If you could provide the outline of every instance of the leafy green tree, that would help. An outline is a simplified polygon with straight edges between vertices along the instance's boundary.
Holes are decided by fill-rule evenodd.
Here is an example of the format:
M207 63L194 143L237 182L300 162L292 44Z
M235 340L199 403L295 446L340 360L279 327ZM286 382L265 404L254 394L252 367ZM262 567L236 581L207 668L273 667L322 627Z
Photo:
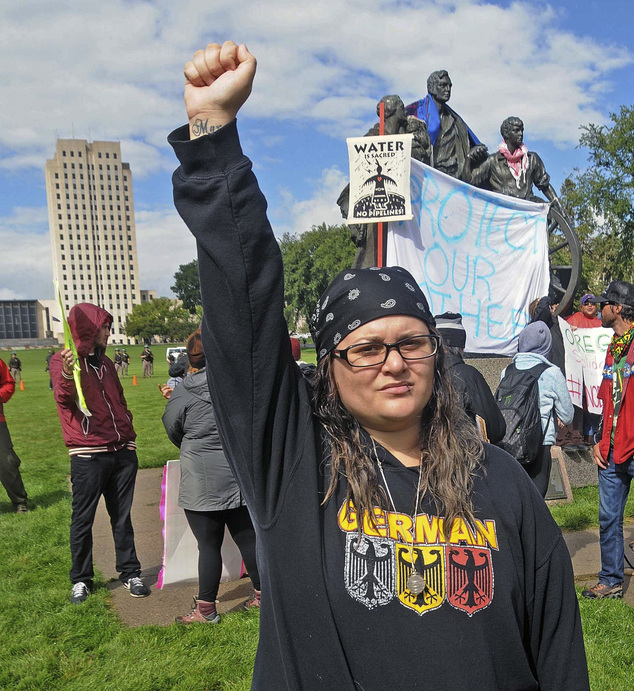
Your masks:
M199 283L198 263L197 258L188 263L181 265L174 275L174 285L170 287L174 293L182 302L183 307L191 314L195 314L196 308L201 305L200 282Z
M281 240L280 245L284 266L285 290L285 315L290 329L295 330L302 316L308 322L318 298L328 285L331 279L340 271L351 266L355 256L356 248L351 239L349 230L346 225L332 226L321 224L300 235L285 234Z
M584 251L584 265L582 275L582 286L593 291L602 291L609 280L618 279L634 282L634 265L631 258L634 252L634 107L621 106L619 113L611 113L609 125L601 126L590 124L582 128L580 146L588 149L589 168L582 172L577 171L565 181L562 190L562 200L569 214L573 217Z
M125 335L138 338L146 343L156 336L163 340L182 341L197 328L200 322L196 316L192 316L186 309L177 305L176 300L172 300L166 297L162 297L147 302L135 305L132 311L128 314L125 326Z

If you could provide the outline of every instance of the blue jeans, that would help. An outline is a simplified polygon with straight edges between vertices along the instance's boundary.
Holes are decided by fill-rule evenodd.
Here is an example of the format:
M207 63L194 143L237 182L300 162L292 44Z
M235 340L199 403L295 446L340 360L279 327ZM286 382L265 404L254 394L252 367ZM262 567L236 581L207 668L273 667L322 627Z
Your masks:
M623 519L624 509L628 496L632 479L634 475L634 463L632 459L620 464L614 465L612 449L608 456L608 467L604 469L599 468L599 509L601 564L601 570L599 574L599 582L611 587L622 583L624 579L624 548Z

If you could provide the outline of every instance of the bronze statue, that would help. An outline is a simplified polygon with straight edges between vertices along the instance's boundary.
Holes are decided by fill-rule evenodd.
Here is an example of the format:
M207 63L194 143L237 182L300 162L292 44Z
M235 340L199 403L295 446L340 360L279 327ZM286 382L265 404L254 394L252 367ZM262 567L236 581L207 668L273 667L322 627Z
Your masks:
M456 178L461 178L467 155L471 154L475 161L480 162L486 158L487 150L458 114L446 104L451 96L452 82L446 69L432 72L427 81L428 93L426 97L407 106L406 113L417 117L426 123L433 150L430 164L435 168Z
M413 116L408 116L401 98L397 95L388 95L383 97L377 105L377 116L380 112L380 104L384 103L384 131L385 135L410 133L414 134L411 156L425 163L429 163L431 152L431 143L425 122ZM376 224L350 224L349 228L352 240L358 248L353 264L353 268L376 266L376 242L375 238ZM349 184L342 191L337 200L343 218L347 220L349 207ZM378 136L380 126L377 122L364 136Z
M377 115L380 115L380 104L384 103L384 131L385 135L409 133L414 134L412 145L412 158L429 164L431 153L431 142L425 122L414 116L408 116L401 98L397 95L389 95L383 97L377 105ZM380 126L377 122L364 136L378 136Z
M550 178L540 157L534 152L529 151L523 143L524 124L519 117L509 117L504 120L500 128L503 140L497 152L487 157L485 161L478 165L475 156L468 155L462 177L468 183L513 197L540 202L545 201L533 195L533 186L537 187L551 202L559 201L555 191L550 183Z

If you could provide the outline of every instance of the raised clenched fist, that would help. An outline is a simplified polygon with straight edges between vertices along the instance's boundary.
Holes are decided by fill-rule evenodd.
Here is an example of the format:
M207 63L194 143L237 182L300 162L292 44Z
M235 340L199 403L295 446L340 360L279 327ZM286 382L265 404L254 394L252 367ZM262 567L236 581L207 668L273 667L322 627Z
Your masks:
M190 125L190 136L194 138L213 132L234 119L238 111L250 95L256 68L256 60L244 44L238 45L231 41L226 41L221 45L212 42L203 50L196 51L192 60L186 63L184 70L186 81L184 93L185 102Z

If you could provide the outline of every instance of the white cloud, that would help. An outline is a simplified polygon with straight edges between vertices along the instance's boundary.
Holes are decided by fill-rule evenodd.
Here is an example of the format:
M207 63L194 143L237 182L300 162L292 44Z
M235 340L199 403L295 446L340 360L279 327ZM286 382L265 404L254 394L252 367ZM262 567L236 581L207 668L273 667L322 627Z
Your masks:
M136 224L137 246L139 261L140 283L142 289L156 289L159 296L173 296L170 286L174 283L173 278L180 265L191 261L196 258L196 247L195 240L173 208L136 211Z
M567 31L563 14L547 5L526 1L501 5L480 0L328 0L312 3L278 0L211 3L207 0L101 1L103 0L2 2L0 14L0 171L29 170L41 195L43 162L54 152L56 136L94 139L117 139L136 179L173 169L174 160L165 143L166 133L186 120L182 100L182 67L197 47L230 37L245 41L260 63L253 94L244 109L253 137L263 119L260 162L275 181L275 167L284 147L284 125L291 120L306 127L306 146L283 163L287 169L300 171L305 158L326 136L339 139L364 133L375 118L375 103L386 93L399 93L407 103L426 94L425 80L432 70L448 68L455 84L451 104L490 147L498 143L500 122L511 113L525 120L527 142L538 139L569 149L577 143L581 124L606 122L606 103L612 92L614 75L634 61L627 49ZM28 297L50 296L51 262L45 210L24 208L0 218L0 242L19 258L12 264L4 261L0 278L0 294ZM136 221L142 286L167 294L177 267L195 257L195 244L166 199L137 199ZM331 167L312 183L313 191L302 198L289 185L271 215L276 232L303 232L317 222L340 223L334 201L345 183L344 174ZM32 198L14 203L36 204Z
M0 280L0 299L47 299L53 297L52 274L52 256L46 208L15 208L10 216L0 217L0 245L5 250L2 265L2 276ZM176 212L173 208L136 211L135 215L139 263L140 283L141 289L156 289L159 295L173 296L170 287L173 283L173 277L179 266L192 260L196 255L195 241Z
M347 133L359 131L372 115L375 102L387 92L400 93L406 101L424 95L427 74L443 66L451 71L455 86L452 102L484 140L496 143L499 122L513 111L528 121L533 136L570 146L576 144L579 124L604 121L601 98L610 87L607 74L632 63L632 56L623 48L602 44L560 29L561 17L547 6L518 1L506 7L475 0L439 1L321 0L318 5L279 0L211 4L206 0L139 2L85 0L81 3L5 2L0 14L0 142L7 149L2 165L32 166L53 150L55 135L97 139L114 138L137 143L128 153L133 170L141 175L165 168L165 133L185 119L182 104L182 67L195 48L214 38L235 37L246 41L260 61L256 87L244 115L304 119L338 137L343 124Z
M13 208L11 215L0 217L0 245L3 249L2 274L0 289L0 299L37 299L53 297L51 248L48 232L48 217L46 207L21 208Z
M22 296L10 289L6 288L0 288L0 300L9 300L24 299L25 296Z
M279 190L283 203L280 208L272 209L270 215L276 236L280 236L287 232L293 234L300 234L311 229L313 225L324 223L331 225L338 225L343 223L339 210L334 202L348 181L343 174L336 166L322 171L320 179L313 181L313 195L307 199L297 199L290 190L286 189Z

